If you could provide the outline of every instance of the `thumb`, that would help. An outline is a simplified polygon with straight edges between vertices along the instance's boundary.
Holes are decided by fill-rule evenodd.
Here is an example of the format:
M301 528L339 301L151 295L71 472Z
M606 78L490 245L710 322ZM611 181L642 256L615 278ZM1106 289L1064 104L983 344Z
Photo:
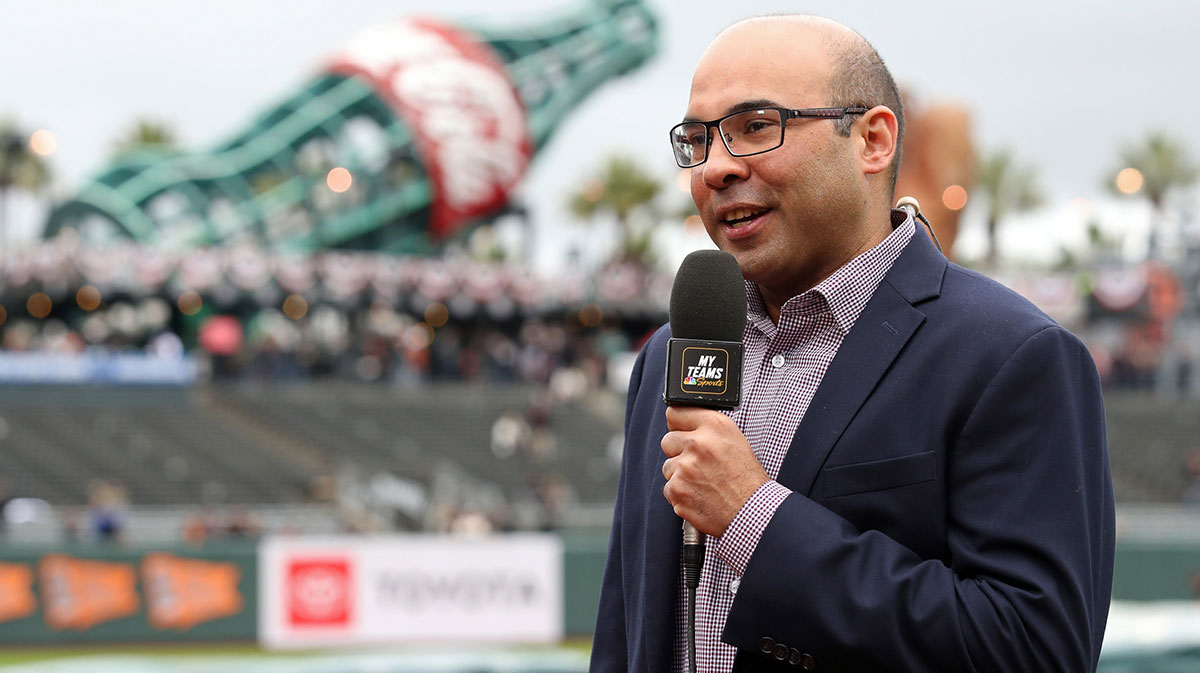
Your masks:
M670 431L683 431L694 430L699 426L700 408L696 407L670 405L667 407L666 414L667 426Z

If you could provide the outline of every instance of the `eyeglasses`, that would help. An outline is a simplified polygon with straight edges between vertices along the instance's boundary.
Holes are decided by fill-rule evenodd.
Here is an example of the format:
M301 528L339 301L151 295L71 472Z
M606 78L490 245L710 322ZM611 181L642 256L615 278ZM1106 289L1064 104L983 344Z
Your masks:
M689 168L705 163L712 140L709 129L716 126L726 148L732 156L743 157L764 153L780 147L783 143L786 121L795 118L842 119L847 115L865 113L869 109L859 106L803 109L791 109L779 107L767 107L736 112L714 121L702 122L684 122L673 127L670 132L671 143L677 164L682 168Z

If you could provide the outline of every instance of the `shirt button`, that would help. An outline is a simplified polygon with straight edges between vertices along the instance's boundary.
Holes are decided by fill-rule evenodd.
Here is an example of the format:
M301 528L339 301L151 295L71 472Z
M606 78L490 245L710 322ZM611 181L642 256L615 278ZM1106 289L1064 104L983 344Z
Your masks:
M736 594L740 586L741 578L734 578L729 584L729 592L732 594Z
M784 355L780 354L776 354L771 361L772 365L776 368L782 367L785 363L785 359Z

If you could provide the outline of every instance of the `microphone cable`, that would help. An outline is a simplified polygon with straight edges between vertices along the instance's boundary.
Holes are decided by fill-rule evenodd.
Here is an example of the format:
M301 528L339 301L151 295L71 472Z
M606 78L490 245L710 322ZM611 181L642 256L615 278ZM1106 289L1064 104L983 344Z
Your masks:
M909 215L923 222L938 250L944 254L942 247L929 221L922 213L918 202L914 197L906 196L899 199L897 203L897 207L902 209L909 213Z

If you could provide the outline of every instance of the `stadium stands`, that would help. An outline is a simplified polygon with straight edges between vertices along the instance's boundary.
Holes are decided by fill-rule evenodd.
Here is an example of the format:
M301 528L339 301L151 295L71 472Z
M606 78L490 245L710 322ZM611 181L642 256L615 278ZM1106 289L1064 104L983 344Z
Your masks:
M12 496L40 497L53 504L85 505L90 484L99 479L113 479L121 484L132 502L151 504L188 504L211 502L275 503L301 500L309 478L286 458L247 437L198 405L194 392L181 388L145 388L110 386L0 386L0 407L6 424L0 470L7 478Z
M591 525L604 526L616 484L623 407L619 393L594 389L568 401L551 396L547 387L529 384L432 383L409 387L329 381L281 384L243 382L182 387L90 386L0 386L0 474L11 497L33 497L81 511L99 478L119 484L134 507L222 507L239 504L263 507L342 502L321 481L338 483L344 500L352 487L410 489L409 508L395 507L384 518L385 525L409 529L443 530L440 507L453 511L478 510L497 528L548 528L580 521L579 511L589 511ZM1110 448L1119 503L1179 503L1188 491L1187 454L1200 444L1200 401L1134 393L1110 392L1106 397Z
M607 454L611 437L620 432L621 404L611 393L594 393L572 402L551 402L540 387L437 384L411 388L330 382L298 384L224 384L189 388L98 386L0 386L0 415L6 429L0 442L0 468L14 497L38 497L56 505L86 505L90 486L99 478L119 482L133 505L299 504L312 499L315 479L350 471L366 475L391 474L434 491L438 475L451 475L477 492L488 490L499 495L483 505L544 505L546 486L554 485L557 501L605 506L615 492L616 464ZM501 417L516 424L518 432L510 441L495 426Z
M615 493L616 465L605 457L609 441L620 429L622 411L609 394L596 393L571 403L548 403L538 387L455 384L435 384L411 388L389 388L332 382L297 386L245 386L222 388L225 402L242 417L271 425L275 432L292 438L292 443L322 457L331 470L348 466L362 470L388 472L429 485L440 467L468 476L473 482L497 486L508 504L535 499L540 480L560 477L567 480L572 501L609 503ZM520 428L512 446L499 445L492 432L500 418L512 419Z
M1142 393L1108 391L1105 396L1108 436L1115 488L1119 502L1180 502L1190 482L1185 466L1188 453L1200 446L1200 400Z

